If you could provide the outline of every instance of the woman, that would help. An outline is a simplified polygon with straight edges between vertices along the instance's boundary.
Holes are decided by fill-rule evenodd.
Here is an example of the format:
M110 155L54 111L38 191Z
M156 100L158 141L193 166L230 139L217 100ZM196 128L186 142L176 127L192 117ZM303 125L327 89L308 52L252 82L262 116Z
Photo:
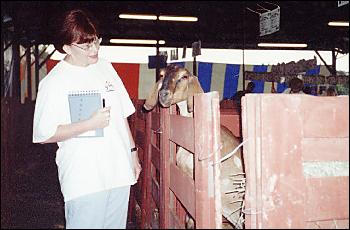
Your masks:
M33 129L33 143L57 143L59 147L56 154L56 161L61 189L65 203L66 228L125 228L126 224L130 187L137 182L141 169L135 144L126 118L134 113L135 109L123 84L111 63L97 57L101 40L93 19L85 12L81 10L72 10L65 14L59 26L55 48L66 55L39 84L34 116ZM82 94L90 91L97 92L104 100L105 106L96 110L88 119L71 123L71 109L68 97L73 93ZM103 136L84 137L80 136L97 129L103 129Z

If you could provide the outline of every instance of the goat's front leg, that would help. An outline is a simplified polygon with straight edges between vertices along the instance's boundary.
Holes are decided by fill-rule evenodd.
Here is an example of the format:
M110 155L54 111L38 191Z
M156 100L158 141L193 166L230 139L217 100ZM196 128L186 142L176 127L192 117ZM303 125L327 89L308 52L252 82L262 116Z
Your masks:
M193 154L181 147L179 147L176 157L177 166L186 174L192 178L193 178Z

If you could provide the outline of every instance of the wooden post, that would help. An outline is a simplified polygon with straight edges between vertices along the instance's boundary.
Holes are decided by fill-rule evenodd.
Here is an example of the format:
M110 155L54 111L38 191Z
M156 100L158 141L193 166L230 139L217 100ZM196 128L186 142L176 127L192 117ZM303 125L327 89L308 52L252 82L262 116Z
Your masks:
M28 41L26 49L26 58L27 76L27 84L28 96L28 100L31 101L32 93L32 83L31 66L31 43L32 42ZM25 103L25 98L24 101Z
M159 75L160 73L160 64L159 49L159 40L157 40L156 47L156 81L158 81L160 77Z
M336 58L335 49L333 49L332 52L332 75L336 78L336 82L338 82L337 76L336 65Z
M160 117L161 127L163 127L161 138L161 151L160 158L161 164L160 193L160 223L159 225L161 229L168 229L170 224L169 218L170 210L169 212L170 198L170 189L169 191L170 183L170 145L169 141L170 135L170 118L169 114L170 112L170 108L162 108L161 110Z
M38 44L35 44L34 54L35 60L35 86L36 90L35 94L36 94L38 90L39 80L39 58L40 60L39 49Z
M200 130L199 132L195 132L195 153L194 157L195 179L195 190L196 196L195 207L196 213L195 211L196 228L202 229L203 228L207 228L212 229L216 227L215 220L214 184L214 173L213 166L210 164L215 161L213 154L215 151L213 147L213 128L212 107L207 105L212 105L212 98L218 97L218 92L212 92L204 94L199 94L194 96L195 103L194 112L194 121L195 119L194 128L196 130Z
M214 198L215 208L215 228L218 229L222 229L222 207L221 202L220 169L220 164L218 163L220 159L221 154L220 153L220 144L221 140L220 131L220 117L219 98L215 96L212 100L212 106L213 128L213 133L212 131L213 137L213 167L214 173L214 187L215 195L214 193L215 200Z

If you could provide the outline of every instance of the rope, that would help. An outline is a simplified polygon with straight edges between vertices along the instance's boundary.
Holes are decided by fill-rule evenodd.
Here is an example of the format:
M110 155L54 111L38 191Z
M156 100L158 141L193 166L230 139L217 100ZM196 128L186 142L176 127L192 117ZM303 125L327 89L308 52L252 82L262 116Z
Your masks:
M229 158L237 152L240 147L246 143L249 139L246 140L241 143L231 152L219 160L218 162L212 163L210 164L212 165L220 163L223 161L224 161Z

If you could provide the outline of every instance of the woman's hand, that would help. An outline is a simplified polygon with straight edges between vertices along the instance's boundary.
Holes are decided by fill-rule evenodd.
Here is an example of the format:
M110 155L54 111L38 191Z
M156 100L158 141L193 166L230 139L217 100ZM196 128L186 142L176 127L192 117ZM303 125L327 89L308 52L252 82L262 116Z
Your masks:
M98 110L91 116L89 121L90 123L91 129L94 129L103 128L109 125L110 115L110 111L111 107L110 106Z
M136 179L137 181L138 179L142 169L140 162L139 163L138 153L139 152L135 151L133 153L132 151L132 156L134 171Z

